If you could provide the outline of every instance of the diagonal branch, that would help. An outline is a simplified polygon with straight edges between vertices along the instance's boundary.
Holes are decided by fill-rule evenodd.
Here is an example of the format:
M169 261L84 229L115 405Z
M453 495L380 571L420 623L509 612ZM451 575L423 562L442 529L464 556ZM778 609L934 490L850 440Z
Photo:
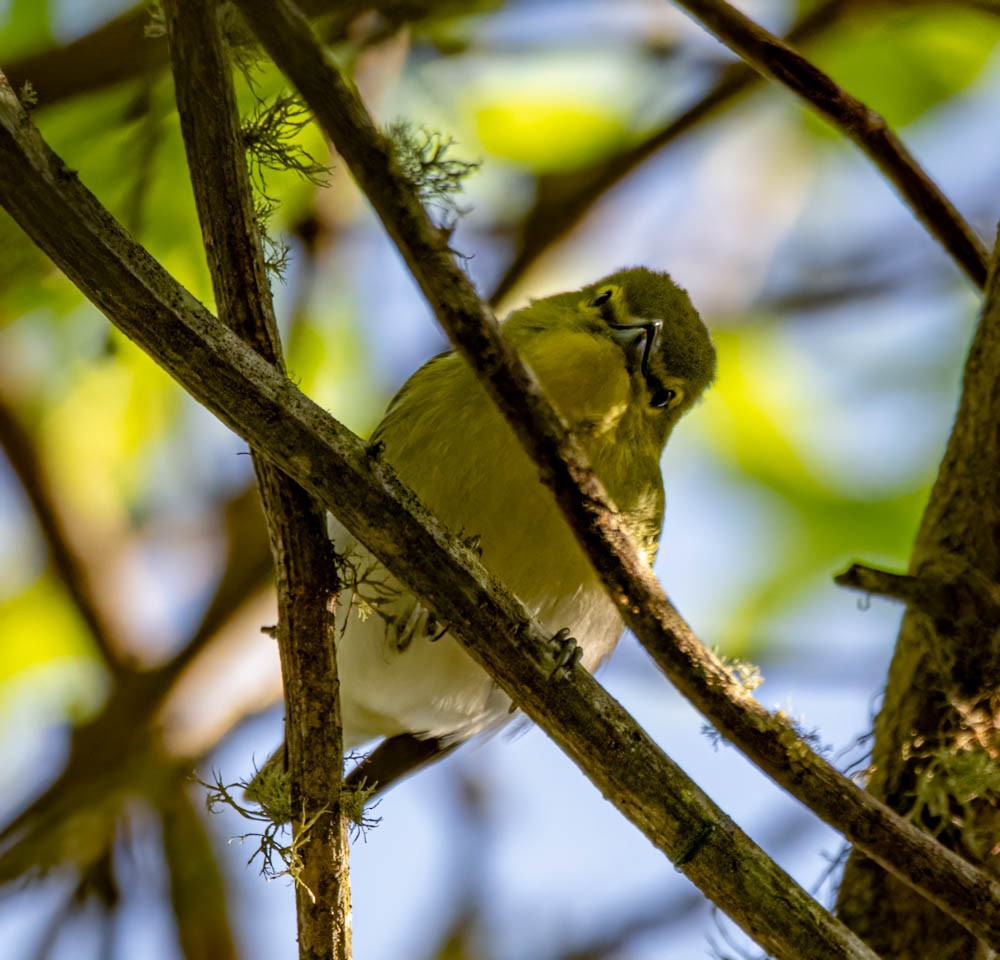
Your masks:
M127 234L45 145L4 81L0 78L0 204L100 309L195 397L339 515L343 522L452 628L471 653L623 813L645 833L703 891L766 948L781 958L874 960L874 956L790 879L675 765L608 693L579 665L554 680L561 649L491 577L462 541L445 533L370 448L320 409L213 317ZM980 891L970 888L969 895L984 907L990 904Z
M988 257L985 245L886 123L884 118L841 88L827 75L783 41L722 0L674 0L677 4L761 74L784 85L859 147L890 182L926 229L945 249L977 287L982 288L986 281Z
M677 687L728 738L771 777L905 883L916 887L988 942L1000 939L1000 886L877 801L810 749L783 717L769 714L736 680L713 653L702 644L670 602L572 437L541 393L536 380L515 355L453 257L444 234L435 228L392 162L391 149L357 97L325 55L305 19L285 0L238 0L264 46L304 97L385 225L449 337L472 366L534 460L625 621Z
M252 454L268 524L277 573L279 612L278 638L284 684L293 827L303 867L296 886L299 954L302 960L347 960L351 954L347 831L340 807L343 760L332 613L339 585L323 509L309 494L255 448ZM177 103L220 318L281 371L281 349L257 224L230 68L222 38L216 0L169 0L165 6Z

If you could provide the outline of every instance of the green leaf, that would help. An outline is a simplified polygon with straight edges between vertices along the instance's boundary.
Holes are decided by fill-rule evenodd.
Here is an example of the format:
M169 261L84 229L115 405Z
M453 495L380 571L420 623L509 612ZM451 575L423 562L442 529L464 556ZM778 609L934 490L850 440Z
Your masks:
M47 575L36 580L25 589L0 601L0 631L4 644L4 654L0 661L0 703L10 694L14 687L40 668L67 668L78 674L81 694L96 693L93 682L101 673L89 633L61 588Z
M982 74L1000 42L1000 17L950 4L938 7L922 5L890 11L880 4L875 10L861 11L844 20L843 26L810 49L809 56L850 93L884 116L896 128L916 121L930 109L966 89Z
M53 38L50 5L49 0L10 0L8 15L0 31L0 48L3 52L5 62L9 62L26 53L42 49L51 44Z
M493 155L538 172L572 169L585 166L619 146L626 135L626 129L619 116L596 105L568 98L542 99L532 96L521 96L484 103L476 110L475 121L478 136L484 147Z

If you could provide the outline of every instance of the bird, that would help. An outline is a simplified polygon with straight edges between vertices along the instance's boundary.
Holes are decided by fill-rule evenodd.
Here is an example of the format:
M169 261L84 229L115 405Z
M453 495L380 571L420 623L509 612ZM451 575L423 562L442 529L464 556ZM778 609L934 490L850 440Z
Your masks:
M579 443L651 565L657 552L665 502L660 458L673 429L714 380L717 359L709 332L687 295L666 273L637 266L617 271L580 289L533 300L507 317L501 328ZM580 664L591 672L608 658L623 633L624 623L530 458L465 359L451 350L428 361L404 383L371 436L371 443L438 519L476 548L485 567L511 591L546 631L576 640ZM333 516L327 526L337 554L343 588L336 616L336 652L345 751L381 738L409 738L434 744L436 753L507 724L513 714L510 698L473 659L429 608L411 593ZM261 770L280 763L281 750Z

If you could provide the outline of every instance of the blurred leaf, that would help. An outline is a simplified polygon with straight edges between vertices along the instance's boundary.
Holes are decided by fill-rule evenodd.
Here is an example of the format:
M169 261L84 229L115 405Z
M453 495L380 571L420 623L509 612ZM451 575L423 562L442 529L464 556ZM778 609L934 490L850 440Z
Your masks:
M814 465L810 448L824 443L823 424L829 413L813 400L807 379L809 371L779 329L756 327L715 333L721 373L705 411L716 452L733 473L735 483L761 486L776 502L784 519L774 531L772 544L780 544L780 549L761 549L761 564L756 580L738 604L724 643L727 653L738 656L747 653L749 644L759 640L761 622L796 600L851 559L861 556L904 567L926 497L925 478L907 477L893 490L878 492L850 486L825 474Z
M56 664L84 669L83 677L97 661L88 632L60 587L50 577L42 576L24 590L0 601L0 635L3 639L3 656L0 660L0 701L10 692L12 682L21 680L28 671L38 667Z
M344 422L366 429L359 425L370 425L383 409L386 398L379 384L373 380L365 343L354 322L344 322L357 311L343 300L332 304L315 304L312 309L323 310L321 315L299 321L293 326L287 348L289 370L302 390Z
M10 0L9 8L0 33L0 48L3 52L5 61L11 60L23 53L44 47L52 41L52 24L49 0Z
M932 5L920 4L891 11L881 3L868 11L859 4L856 15L845 18L841 28L828 34L813 47L814 61L846 90L883 115L891 126L899 127L911 123L938 104L965 89L980 76L1000 42L1000 19L996 15L952 4ZM811 127L830 132L828 127L809 113Z
M800 374L795 358L789 354L786 342L765 328L745 328L737 332L726 330L716 331L713 336L718 354L720 374L712 389L712 403L705 407L713 433L725 457L740 470L751 474L764 483L784 488L816 489L822 485L822 479L810 472L788 426L792 419L804 413L796 382Z
M40 429L45 462L49 463L63 500L89 520L113 524L124 520L129 500L137 496L146 472L150 469L149 454L170 426L179 407L180 393L170 377L135 346L115 332L111 341L116 347L114 355L81 367L69 388L49 412Z
M584 166L619 147L626 136L626 129L620 117L591 103L566 99L542 99L532 95L482 103L475 112L475 122L478 135L485 148L494 155L538 172L571 169Z

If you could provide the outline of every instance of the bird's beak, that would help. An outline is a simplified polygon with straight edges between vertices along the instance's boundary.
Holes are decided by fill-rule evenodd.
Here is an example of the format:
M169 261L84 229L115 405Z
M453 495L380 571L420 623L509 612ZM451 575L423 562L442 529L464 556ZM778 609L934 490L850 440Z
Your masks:
M657 344L662 326L662 320L657 319L647 320L643 319L631 324L617 325L610 325L612 335L622 346L631 357L639 361L641 372L643 376L648 378L649 372L648 366L650 354Z

